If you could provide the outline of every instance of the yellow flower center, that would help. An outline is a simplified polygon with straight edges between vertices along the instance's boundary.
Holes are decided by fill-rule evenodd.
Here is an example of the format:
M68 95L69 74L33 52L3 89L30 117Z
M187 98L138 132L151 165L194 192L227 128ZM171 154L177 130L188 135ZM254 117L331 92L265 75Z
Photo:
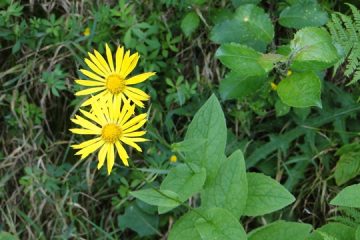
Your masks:
M125 80L117 74L110 74L106 79L106 86L109 91L113 94L117 94L121 92L125 89Z
M117 124L111 123L106 125L105 125L102 130L102 135L103 140L109 143L115 143L119 138L122 134L122 129Z

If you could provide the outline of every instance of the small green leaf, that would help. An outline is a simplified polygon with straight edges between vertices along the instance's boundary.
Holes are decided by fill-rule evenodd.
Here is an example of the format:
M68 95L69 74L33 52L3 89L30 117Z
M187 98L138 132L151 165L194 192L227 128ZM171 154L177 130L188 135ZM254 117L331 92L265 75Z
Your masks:
M243 45L234 43L228 44L223 44L217 51L215 55L222 63L229 68L246 76L261 75L265 75L265 69L260 65L259 61L262 55L251 48Z
M206 171L204 168L200 169L194 165L190 165L191 169L185 164L181 164L170 170L170 171L160 186L160 190L163 191L169 190L173 192L176 192L178 196L180 201L183 202L196 193L200 192L205 182L206 176ZM159 213L161 214L172 209L174 207L159 207Z
M278 210L287 206L296 200L295 199L294 196L285 189L281 184L269 177L259 173L247 173L248 187L248 196L247 203L244 215L249 216L258 216L270 213Z
M296 72L282 80L279 84L277 90L279 96L282 101L289 106L302 108L312 106L316 106L321 108L321 82L319 78L315 73L311 72L304 72L300 73Z
M337 195L333 200L331 200L330 204L338 206L360 208L360 184L355 184L357 185L352 185L345 188L341 191Z
M193 210L189 212L180 217L175 223L170 232L168 240L182 240L186 239L193 240L202 240L202 239L199 234L195 227L195 222L202 217ZM197 208L196 211L200 211Z
M290 68L301 71L308 70L322 70L328 68L332 66L337 62L339 58L337 49L333 44L330 36L327 31L321 28L312 27L308 27L300 30L296 33L294 39L291 41L290 46L293 52L294 56L294 60Z
M213 41L220 44L234 42L243 44L251 47L259 51L265 51L266 47L272 40L274 36L274 28L268 14L265 13L263 9L256 6L252 4L247 4L239 7L236 11L232 19L225 21L215 25L211 32L210 38Z
M159 216L157 215L152 215L143 211L137 206L134 204L129 205L131 206L126 207L125 212L123 215L118 215L118 220L119 226L121 230L126 230L124 229L129 228L138 233L140 237L151 235L157 233L158 224L159 220Z
M330 223L326 224L319 228L315 230L307 240L325 240L327 239L323 237L325 236L329 236L331 240L335 239L336 240L348 240L355 239L355 229L351 227L345 225L341 223L333 222L334 223Z
M276 117L280 117L285 115L290 112L290 107L278 99L277 100L275 104L275 107Z
M202 107L198 110L189 126L185 137L185 141L198 138L206 139L205 143L197 149L189 153L186 153L186 161L197 165L206 169L207 178L214 178L222 162L222 156L224 155L227 136L227 132L224 114L221 108L221 106L215 95L212 95Z
M245 161L242 152L239 150L237 150L223 163L214 181L210 183L204 190L201 196L202 198L202 207L208 208L215 207L221 207L230 211L236 218L240 218L243 212L246 205L246 201L248 193L248 189L246 173Z
M253 94L259 90L264 84L266 79L266 75L252 76L247 76L239 72L231 71L220 83L220 92L222 99L241 99L245 97Z
M286 27L300 29L300 28L321 26L327 23L328 19L328 15L326 11L322 10L320 4L318 4L316 0L303 0L285 8L280 14L279 22L281 25Z
M291 240L303 240L307 239L312 228L312 226L308 224L292 222L279 221L272 223L256 229L248 234L248 240Z
M148 189L144 189L142 190L137 191L133 192L130 192L131 195L151 205L167 207L175 207L179 205L180 200L178 194L174 192L167 190L162 190Z
M360 174L360 146L359 142L355 142L355 143L348 144L343 146L337 151L336 155L340 156L340 158L336 165L335 172L335 177L336 183L337 185L341 185L352 179Z
M184 18L182 19L181 24L180 26L184 34L188 37L198 28L200 23L200 19L198 15L194 12L189 12L191 13L186 14Z
M213 208L211 209L205 209L204 213L206 220L204 218L200 218L195 222L195 226L200 235L202 239L211 240L215 240L219 239L224 240L247 240L246 234L243 228L236 217L233 216L228 210L220 208Z

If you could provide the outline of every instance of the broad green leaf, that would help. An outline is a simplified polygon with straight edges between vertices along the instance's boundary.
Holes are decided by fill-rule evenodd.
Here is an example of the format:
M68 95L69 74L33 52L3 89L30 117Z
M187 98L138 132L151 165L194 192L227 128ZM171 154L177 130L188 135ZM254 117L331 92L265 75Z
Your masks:
M317 229L311 235L308 239L309 240L325 240L324 235L326 236L333 237L333 239L340 240L350 240L355 239L355 229L341 223L333 222L334 223L329 223Z
M341 185L352 179L360 174L360 144L357 142L349 144L343 146L337 151L336 155L340 156L340 158L336 165L335 172L335 177L336 183L337 185Z
M325 29L313 27L308 27L300 30L296 33L294 39L291 41L290 46L294 55L294 59L290 68L301 71L308 70L322 70L328 68L332 66L337 62L339 57L336 47L333 45L331 37Z
M198 150L206 141L206 139L202 138L195 138L191 139L187 139L181 142L175 143L171 145L172 151L177 152L190 152Z
M202 107L198 110L189 126L185 137L185 141L197 138L206 139L205 143L197 149L190 153L186 153L186 161L197 165L206 169L207 178L214 178L222 162L226 144L227 134L225 119L221 106L215 95L212 95Z
M278 85L277 92L282 102L292 107L297 107L302 108L312 106L316 106L321 108L321 82L319 78L315 73L311 72L296 72L282 80Z
M175 223L170 232L168 240L183 240L187 239L192 240L202 240L202 239L199 234L195 227L195 222L199 219L201 218L199 214L194 211L201 211L197 209L189 212L180 217Z
M182 19L181 24L180 26L184 34L188 37L198 28L200 23L200 19L198 15L194 12L189 12L191 13L186 14L184 18Z
M179 205L179 202L181 202L177 193L167 190L166 190L145 189L142 190L134 191L135 192L130 192L131 195L151 205L166 207L175 207Z
M259 63L266 72L270 72L274 67L276 63L282 61L286 60L286 56L285 58L284 56L279 54L268 53L266 54L262 54L258 61Z
M239 7L240 5L249 4L257 4L261 2L261 0L232 0L232 2L235 7Z
M259 90L264 84L266 79L266 75L252 76L247 76L239 72L232 71L228 74L225 77L220 83L220 92L222 99L241 99L245 97L253 94Z
M247 204L245 210L244 215L249 216L258 216L270 213L276 211L285 207L295 201L294 196L290 193L279 183L273 179L269 177L259 173L247 173L248 187L248 195Z
M161 191L168 190L172 191L177 193L179 200L183 202L196 193L200 192L205 182L206 176L206 171L204 168L200 169L194 165L190 165L191 169L185 164L178 164L175 168L171 169L169 173L161 184L160 189ZM159 207L159 214L163 213L172 209L174 207Z
M290 112L290 107L278 99L275 104L275 107L276 117L280 117L285 115Z
M279 22L281 25L286 27L300 29L300 28L321 26L327 23L328 19L328 15L326 11L322 10L321 6L317 2L316 0L303 0L285 8L280 14Z
M214 28L212 29L210 38L213 41L220 44L234 42L243 44L251 47L259 51L265 51L266 47L272 40L274 36L274 28L270 19L263 9L256 6L252 4L247 4L239 7L236 11L232 19L216 24Z
M119 227L122 231L126 229L127 228L129 228L138 233L140 237L151 235L157 233L159 219L159 215L152 215L143 211L137 206L134 204L129 205L131 206L126 207L125 212L123 215L119 215L118 218Z
M308 224L292 222L278 221L273 223L272 223L256 229L248 234L248 239L251 240L305 240L309 236L312 226Z
M240 218L243 212L246 205L246 201L248 193L248 189L245 163L243 155L241 151L237 150L223 163L214 181L209 183L208 187L204 189L204 191L201 196L202 202L202 207L208 208L215 207L221 207L230 211L236 218Z
M216 52L215 56L220 59L221 62L227 67L246 76L259 75L265 75L266 73L264 68L260 65L259 61L262 55L253 49L244 45L233 43L228 44L222 44Z
M360 184L354 184L356 185L352 185L345 188L341 191L337 195L333 200L331 200L330 204L338 206L360 208Z
M204 216L206 217L206 221L204 218L200 218L195 222L195 226L200 235L202 239L211 240L247 240L246 234L243 228L236 217L233 216L228 210L220 208L211 208L213 209L208 209L204 211Z

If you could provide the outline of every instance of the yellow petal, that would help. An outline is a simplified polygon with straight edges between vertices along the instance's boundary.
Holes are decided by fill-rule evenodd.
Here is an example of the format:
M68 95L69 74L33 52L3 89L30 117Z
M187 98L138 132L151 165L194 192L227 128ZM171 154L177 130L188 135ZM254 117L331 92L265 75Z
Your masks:
M91 70L92 70L97 74L101 76L106 77L106 73L105 73L100 69L90 60L86 58L84 60L85 62Z
M153 72L145 72L147 73L143 73L130 78L126 80L125 81L126 85L131 85L135 84L140 83L146 80L150 77L155 75L157 73Z
M135 55L134 59L132 61L129 66L124 73L123 77L125 78L133 71L137 64L140 57L138 54L138 53L133 54Z
M149 139L141 138L127 138L134 142L144 142L151 141Z
M129 96L129 99L134 99L141 102L144 101L150 100L149 99L149 97L144 97L133 92L128 90L129 89L125 89L124 94L125 94Z
M92 130L77 128L71 128L73 129L68 129L73 133L77 134L92 135L97 135L101 134L101 132Z
M84 69L80 69L80 72L87 76L88 77L93 80L96 80L101 82L105 82L105 78L104 80L103 78L99 76L94 73Z
M146 131L138 131L134 132L124 133L123 136L128 137L137 137L142 136L146 134Z
M112 55L111 51L108 45L109 44L105 44L107 58L111 71L114 72L114 66L113 62Z
M142 114L141 114L133 118L129 121L125 123L122 124L122 129L125 130L130 127L136 124L145 119L146 119L147 115L146 113Z
M101 141L101 137L98 137L96 138L82 142L83 143L71 145L72 148L76 149L80 149L86 147L99 141L100 139Z
M119 73L120 73L121 68L123 59L124 52L124 48L122 47L120 48L119 46L116 52L116 72Z
M106 84L103 82L96 81L86 80L82 80L78 79L80 80L75 80L76 83L83 86L103 86Z
M87 95L97 92L104 90L105 90L105 87L92 87L94 88L90 88L76 92L75 95L78 96Z
M76 116L77 119L71 119L73 122L79 125L84 128L95 131L99 131L100 130L101 132L101 128L97 126L89 121L77 115Z
M105 91L102 92L97 94L96 95L91 97L82 103L81 106L87 106L91 104L95 101L96 101L103 96L109 92L105 90Z
M138 106L142 108L146 107L145 106L139 99L138 101L137 95L134 95L134 94L130 92L126 92L126 93L124 92L125 95L127 95L128 98Z
M99 161L97 167L99 170L102 167L105 161L107 151L108 147L108 145L106 142L101 148L98 154L98 159Z
M102 126L103 125L107 122L105 122L101 121L98 117L97 119L97 116L93 114L88 112L81 109L80 110L80 111L83 115L97 123Z
M125 133L129 133L137 130L141 127L146 123L147 119L145 119L141 121L135 125L125 130L123 130L124 135Z
M98 102L93 102L92 106L93 112L99 120L103 122L103 123L107 123L108 122L105 116L104 115L103 109L101 107Z
M127 86L126 89L127 90L128 90L136 94L141 96L147 100L151 97L150 96L141 90L137 88Z
M142 150L139 145L138 145L134 142L131 140L131 138L122 137L120 140L126 144L136 149L137 151L142 152Z
M124 105L120 113L118 123L121 125L127 121L131 116L133 114L134 114L135 109L135 105L130 105L128 100L124 100Z
M96 57L96 56L89 52L88 53L88 54L93 63L96 64L96 65L101 71L107 75L107 74L111 74L110 73L107 69L102 66L102 65Z
M104 145L105 142L101 140L102 141L99 141L82 149L75 154L78 155L82 155L81 158L82 159L83 159L89 155L90 154L94 152L99 148Z
M94 50L95 55L98 60L103 67L109 72L111 72L111 71L106 61L102 55L96 50Z
M109 176L110 174L114 164L114 144L109 144L107 156L107 169Z
M127 51L127 52L124 58L121 69L120 74L122 76L125 78L125 74L127 70L131 64L132 62L138 55L137 53L133 54L132 55L128 57L128 52L130 55L130 51Z
M126 151L122 145L119 141L116 141L115 144L116 147L119 155L121 159L125 166L129 166L128 161L129 156L128 155Z

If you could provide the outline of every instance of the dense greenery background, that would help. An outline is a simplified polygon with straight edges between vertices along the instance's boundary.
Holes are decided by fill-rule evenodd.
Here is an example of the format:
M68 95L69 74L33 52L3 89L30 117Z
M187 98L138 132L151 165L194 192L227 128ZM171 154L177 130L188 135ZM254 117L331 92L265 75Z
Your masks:
M183 140L187 129L195 114L214 92L219 100L226 119L227 133L226 156L238 149L242 149L248 171L264 173L279 182L297 198L292 205L273 213L255 217L242 217L241 221L246 232L280 219L311 224L315 230L331 220L354 225L360 223L360 211L346 209L340 210L328 204L340 190L359 181L360 165L359 118L360 40L360 14L356 16L349 5L342 1L330 0L282 0L208 0L63 1L22 1L0 0L0 231L7 232L20 239L166 239L172 226L188 209L182 206L160 215L155 207L134 198L130 193L148 185L159 186L169 170L177 164L170 161L171 156L177 155L179 163L182 156L172 144ZM72 96L77 87L73 80L78 78L78 68L86 68L83 59L88 52L98 48L102 53L106 42L114 48L119 44L140 53L141 59L136 71L156 71L158 75L141 86L151 94L147 137L152 141L142 145L144 152L130 154L135 168L124 168L118 158L112 174L107 176L106 169L96 170L96 154L80 162L69 145L81 141L67 131L72 125L69 119L78 109L80 101ZM227 51L250 52L255 55L265 53L289 54L289 45L297 31L309 26L320 27L329 32L338 52L339 60L325 64L315 77L321 79L321 104L320 95L300 106L286 100L288 92L274 86L300 66L279 65L256 77L243 79L241 75L249 67L233 69L232 60L225 60ZM247 9L264 24L270 34L262 36L256 28L240 25L249 20L237 21L236 15L243 17L237 8L249 4ZM335 23L340 13L355 21L353 27L349 21ZM194 207L200 202L198 195L193 195L188 204ZM231 49L234 45L223 45L231 42L241 43L241 49ZM349 1L355 9L360 7L358 0Z

